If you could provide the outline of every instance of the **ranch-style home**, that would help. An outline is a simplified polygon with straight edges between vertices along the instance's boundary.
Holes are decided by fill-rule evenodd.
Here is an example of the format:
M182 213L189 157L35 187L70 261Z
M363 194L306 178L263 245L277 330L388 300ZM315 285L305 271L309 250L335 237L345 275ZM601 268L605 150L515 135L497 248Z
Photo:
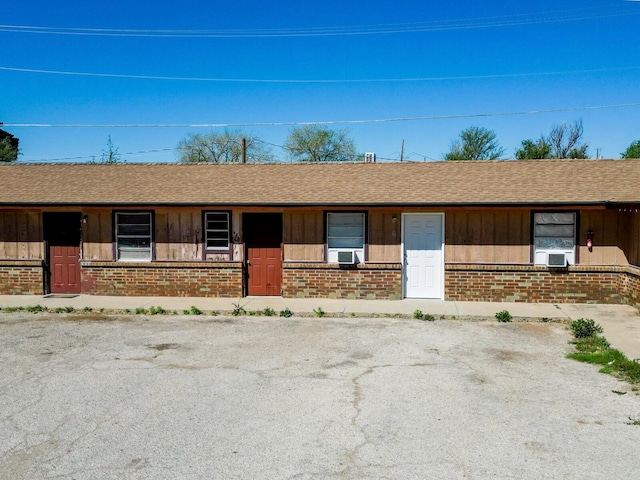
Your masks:
M204 296L234 297L261 295L372 299L413 298L486 301L640 303L640 160L533 160L525 161L279 164L14 164L0 165L0 294L66 294Z

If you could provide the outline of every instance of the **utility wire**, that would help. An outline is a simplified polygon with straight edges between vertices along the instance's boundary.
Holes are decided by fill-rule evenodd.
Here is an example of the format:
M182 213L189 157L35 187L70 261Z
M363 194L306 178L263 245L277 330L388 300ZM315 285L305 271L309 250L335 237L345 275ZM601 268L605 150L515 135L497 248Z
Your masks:
M501 27L586 20L638 15L640 12L634 10L612 13L585 13L585 10L599 10L598 6L589 9L575 10L561 10L557 11L470 18L425 22L379 24L355 26L347 26L300 28L266 29L188 30L166 29L147 30L141 29L80 28L72 27L57 27L26 25L0 25L0 32L58 35L128 37L209 38L257 38L280 37L304 37L389 34L469 29Z
M264 122L230 123L171 124L62 124L40 123L5 123L4 127L25 128L213 128L236 127L266 127L289 126L320 125L349 124L385 123L394 122L422 121L452 119L531 115L563 112L607 109L640 107L640 102L634 103L616 104L562 108L504 112L464 114L404 117L376 119L297 122L293 121L285 122Z
M363 83L420 82L466 80L527 77L542 76L583 74L619 71L639 70L640 66L632 66L577 70L497 74L454 76L430 77L385 78L365 79L256 79L192 77L141 75L83 72L35 69L0 66L0 71L7 71L27 73L112 78L158 80L233 83L280 83L299 84L322 83Z

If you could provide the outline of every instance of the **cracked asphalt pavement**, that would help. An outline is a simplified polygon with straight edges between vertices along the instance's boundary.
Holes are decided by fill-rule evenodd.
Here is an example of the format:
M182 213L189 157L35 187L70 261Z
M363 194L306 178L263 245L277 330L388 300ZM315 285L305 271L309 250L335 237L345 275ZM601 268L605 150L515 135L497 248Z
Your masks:
M640 426L630 424L629 418L640 418L640 397L628 384L597 372L598 368L566 359L570 337L564 324L443 321L430 322L382 318L307 318L155 316L84 318L80 315L0 314L0 479L268 479L581 478L636 478L639 469Z

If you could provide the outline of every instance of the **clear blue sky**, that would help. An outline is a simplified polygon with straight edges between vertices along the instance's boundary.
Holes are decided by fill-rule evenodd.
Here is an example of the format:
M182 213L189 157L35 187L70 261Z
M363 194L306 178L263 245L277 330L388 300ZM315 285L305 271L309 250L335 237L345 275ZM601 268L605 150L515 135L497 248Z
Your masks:
M640 103L640 3L620 0L461 1L299 1L135 1L85 2L5 1L0 16L0 38L3 54L0 59L0 119L7 130L20 138L21 161L101 155L109 134L126 161L174 161L174 151L132 155L127 152L172 149L190 132L205 132L212 128L135 128L99 127L57 128L6 126L13 124L213 124L371 120L501 113ZM640 138L640 106L519 115L331 125L349 130L359 151L375 151L379 157L397 159L404 139L406 159L440 159L460 130L475 124L495 131L509 159L524 138L537 138L556 124L582 118L590 155L616 158L631 142ZM204 79L294 80L299 82L246 82L125 78L38 73L8 69ZM275 145L282 145L291 126L258 126L242 128ZM274 155L284 157L282 150L273 146Z

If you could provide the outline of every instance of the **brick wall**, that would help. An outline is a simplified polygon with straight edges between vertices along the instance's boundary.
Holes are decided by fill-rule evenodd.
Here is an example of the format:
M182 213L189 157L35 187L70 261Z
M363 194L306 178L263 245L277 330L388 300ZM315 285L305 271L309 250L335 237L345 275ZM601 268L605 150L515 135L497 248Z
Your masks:
M628 267L624 273L620 277L620 284L619 289L626 302L636 307L640 310L640 267Z
M0 264L0 295L43 295L43 267L41 261L2 261Z
M402 277L400 264L360 264L356 266L342 267L336 264L318 263L283 263L283 269L282 288L284 297L307 298L377 299L400 299L402 295Z
M487 301L581 303L623 303L624 299L620 291L620 274L624 267L603 267L573 266L566 269L549 269L543 266L447 265L445 269L445 294L447 300L478 301Z
M153 296L242 297L242 264L237 262L217 263L210 262L202 263L180 263L164 262L142 263L107 262L82 262L82 293L98 295Z

